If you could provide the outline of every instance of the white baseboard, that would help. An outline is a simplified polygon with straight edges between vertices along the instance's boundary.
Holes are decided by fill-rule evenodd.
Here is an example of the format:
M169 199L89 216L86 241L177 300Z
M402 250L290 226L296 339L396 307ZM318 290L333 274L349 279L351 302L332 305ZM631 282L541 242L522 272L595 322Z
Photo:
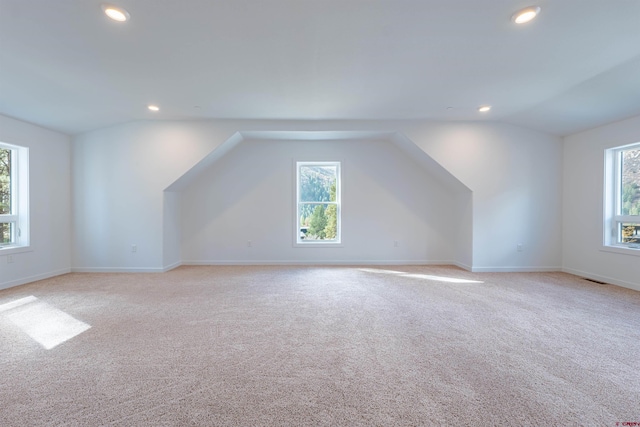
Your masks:
M180 261L178 261L163 267L162 270L163 272L167 272L176 268L184 264Z
M473 272L506 272L504 273L513 272L523 272L521 273L530 272L557 272L562 271L562 267L558 266L556 267L474 267L470 270Z
M453 262L448 260L444 261L432 260L434 261L416 260L323 260L319 261L307 260L280 260L276 261L270 260L185 260L180 264L193 266L202 265L208 265L212 266L217 265L304 265L332 266L337 265L453 265Z
M71 272L71 269L63 269L59 270L27 277L7 282L0 283L0 290L22 285L33 282L46 279L57 276L69 273Z
M596 280L610 284L619 286L638 291L640 291L640 284L623 281L616 279L591 273L573 269L569 268L563 268L561 271L578 276L591 279Z
M452 261L451 264L456 266L467 271L472 272L473 268L473 267L470 266L456 261Z
M80 268L76 267L72 267L70 272L77 273L161 273L167 271L163 268L134 268L112 267L84 267Z

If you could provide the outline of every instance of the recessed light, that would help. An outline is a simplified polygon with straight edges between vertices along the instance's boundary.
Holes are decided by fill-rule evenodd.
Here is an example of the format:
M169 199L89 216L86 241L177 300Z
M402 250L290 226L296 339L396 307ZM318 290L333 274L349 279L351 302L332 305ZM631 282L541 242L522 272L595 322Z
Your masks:
M159 111L159 107L155 105L148 105L149 106L147 108L151 111L155 112Z
M479 112L487 112L491 110L491 106L489 105L481 105L483 106L479 106L478 109Z
M101 7L105 14L111 19L118 22L123 22L127 21L130 17L129 13L124 9L108 4L103 4Z
M539 6L532 6L525 8L518 11L512 15L512 20L517 24L521 24L526 23L534 19L538 15L541 10Z

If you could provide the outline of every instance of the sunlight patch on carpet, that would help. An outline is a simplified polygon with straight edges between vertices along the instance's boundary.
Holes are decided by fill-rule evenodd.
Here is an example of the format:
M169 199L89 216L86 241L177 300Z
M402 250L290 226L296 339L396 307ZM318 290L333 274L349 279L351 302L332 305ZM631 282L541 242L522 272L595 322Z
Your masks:
M382 269L366 268L359 268L358 270L371 273L388 274L398 274L398 275L407 273L399 271Z
M397 275L401 277L415 278L419 279L452 283L485 283L482 281L473 280L451 277L439 276L431 275L408 273L400 271L379 269L365 268L358 269L365 272L381 274L390 274Z
M30 296L14 301L0 305L0 314L7 317L10 321L46 349L49 350L91 328L91 326L56 308L44 302L40 301L35 296Z

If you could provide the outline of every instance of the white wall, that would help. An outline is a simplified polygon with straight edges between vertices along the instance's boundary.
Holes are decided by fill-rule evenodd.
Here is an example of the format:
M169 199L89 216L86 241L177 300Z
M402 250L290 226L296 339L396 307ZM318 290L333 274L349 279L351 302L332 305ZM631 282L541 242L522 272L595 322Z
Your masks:
M460 204L474 216L471 230L464 231L458 241L470 240L471 252L462 250L462 259L471 261L474 270L557 270L561 268L562 166L562 143L560 138L512 126L492 123L464 123L337 121L177 121L173 122L138 122L95 131L76 137L73 144L74 198L74 252L72 265L74 269L99 271L124 270L160 271L177 256L169 256L163 240L166 233L163 227L165 208L162 191L238 131L382 131L401 132L473 191L473 203ZM524 243L524 252L516 252L517 243ZM131 253L130 244L138 244L138 253Z
M160 271L175 264L180 252L163 251L165 237L179 243L179 237L164 229L163 224L165 218L177 222L176 218L171 219L175 200L168 200L165 205L163 190L231 134L222 127L212 128L197 122L136 122L87 133L74 138L72 162L73 169L74 219L72 268L76 271ZM134 244L137 248L136 252L131 252Z
M70 187L70 137L66 135L0 115L0 141L10 144L29 147L30 221L30 251L12 254L13 263L8 263L8 257L0 252L0 289L25 283L65 273L70 271L71 202Z
M182 254L181 249L182 241L181 204L181 194L177 192L172 192L164 191L163 218L163 269L170 269L179 266L182 260Z
M454 195L390 142L369 140L295 141L258 140L243 142L198 177L182 194L182 210L183 260L187 263L376 263L451 263L453 259L453 240L450 236L455 234ZM295 201L295 174L294 165L295 161L340 160L342 164L342 247L309 248L294 247ZM252 247L246 246L250 239Z
M560 138L509 125L482 123L426 123L405 128L405 134L421 148L473 191L473 207L466 206L473 211L473 271L530 271L559 270L561 266L562 170L562 143ZM517 252L517 244L522 244L523 251Z
M564 144L564 190L563 255L564 269L571 273L640 290L640 252L633 255L603 251L603 231L604 153L606 149L640 141L640 116L625 120L566 137Z
M455 228L455 233L452 237L455 239L454 250L454 256L455 264L467 270L473 270L473 193L461 192L457 192L455 195L454 215L457 221L454 226Z

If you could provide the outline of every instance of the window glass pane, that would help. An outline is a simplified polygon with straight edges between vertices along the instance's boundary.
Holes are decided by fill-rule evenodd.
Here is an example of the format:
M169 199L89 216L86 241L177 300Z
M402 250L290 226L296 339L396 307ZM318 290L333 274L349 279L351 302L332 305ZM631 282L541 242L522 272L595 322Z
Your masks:
M620 226L620 243L635 243L640 244L640 224L626 223L622 223Z
M299 175L299 201L304 202L318 202L335 201L335 187L337 179L337 170L336 166L331 166L309 165L310 166L301 165Z
M12 150L0 148L0 214L11 214L11 202L12 198L11 191L12 186L11 179L11 160Z
M636 149L626 150L622 152L622 187L621 208L620 210L622 215L640 215L640 148Z
M338 208L336 204L329 204L308 203L299 205L298 213L300 220L300 239L308 241L315 240L332 241L337 240L338 232Z
M14 228L15 228L13 223L0 223L0 245L10 244L14 243Z

